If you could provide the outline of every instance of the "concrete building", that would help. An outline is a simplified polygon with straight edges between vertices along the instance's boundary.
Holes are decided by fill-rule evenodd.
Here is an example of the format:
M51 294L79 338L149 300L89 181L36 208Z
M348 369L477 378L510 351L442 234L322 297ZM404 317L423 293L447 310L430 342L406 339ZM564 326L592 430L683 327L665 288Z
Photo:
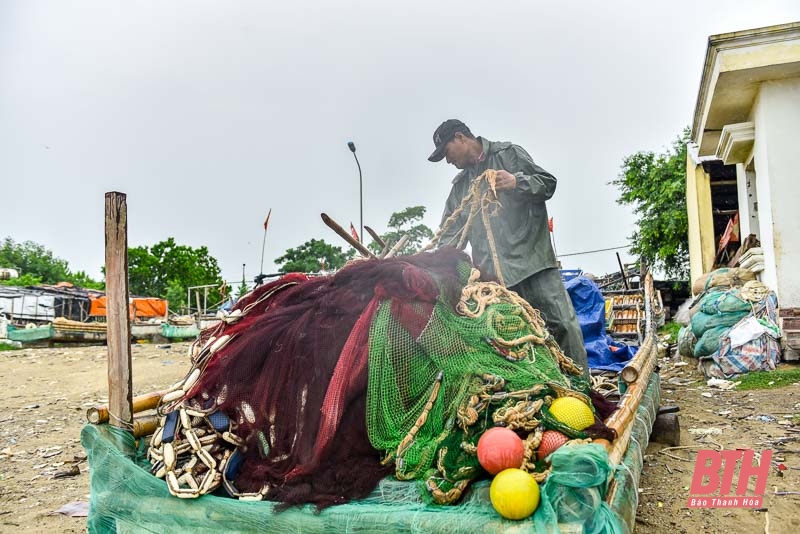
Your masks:
M693 280L720 265L746 265L733 252L740 247L737 242L726 250L725 231L737 221L741 240L752 234L761 244L747 260L761 281L776 292L781 309L800 308L800 22L710 36L692 126L692 139L687 160L687 197L691 274Z

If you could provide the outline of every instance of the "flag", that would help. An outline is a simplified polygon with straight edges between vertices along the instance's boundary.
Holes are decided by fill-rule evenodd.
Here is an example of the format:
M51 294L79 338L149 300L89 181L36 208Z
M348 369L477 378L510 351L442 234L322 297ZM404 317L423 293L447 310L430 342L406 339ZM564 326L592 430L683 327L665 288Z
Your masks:
M264 222L264 230L266 231L268 227L269 219L270 221L271 211L271 207L266 218Z
M360 239L356 230L351 221L350 226L350 232L351 234L354 238L355 239L360 242Z
M550 232L552 233L553 231L553 217L550 217L548 221L548 227Z

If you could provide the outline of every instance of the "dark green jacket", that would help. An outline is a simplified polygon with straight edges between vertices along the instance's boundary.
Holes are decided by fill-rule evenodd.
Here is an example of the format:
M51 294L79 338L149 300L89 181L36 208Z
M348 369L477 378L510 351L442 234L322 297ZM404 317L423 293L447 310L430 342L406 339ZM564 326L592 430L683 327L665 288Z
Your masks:
M515 190L499 191L498 195L501 206L496 214L490 220L504 282L509 287L540 271L558 266L551 243L545 201L551 198L556 188L556 178L534 163L530 155L521 147L508 142L494 142L478 137L483 146L485 159L472 167L462 170L455 178L445 207L442 223L450 216L468 193L473 179L488 169L505 170L518 178ZM471 246L473 261L482 273L496 276L486 232L481 217L476 216L468 233L468 241ZM460 217L441 238L439 245L458 245L455 235L465 224L468 213L466 209Z

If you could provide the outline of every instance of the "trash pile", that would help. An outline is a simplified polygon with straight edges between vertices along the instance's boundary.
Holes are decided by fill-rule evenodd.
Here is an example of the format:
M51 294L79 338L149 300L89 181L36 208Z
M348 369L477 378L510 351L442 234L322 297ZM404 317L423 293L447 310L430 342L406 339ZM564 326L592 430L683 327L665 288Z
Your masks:
M698 358L698 368L708 378L729 378L755 370L773 370L780 359L781 351L779 341L781 334L777 322L777 298L774 292L755 279L755 275L746 269L732 268L721 268L700 277L692 285L698 295L690 307L691 322L682 328L678 335L678 354Z

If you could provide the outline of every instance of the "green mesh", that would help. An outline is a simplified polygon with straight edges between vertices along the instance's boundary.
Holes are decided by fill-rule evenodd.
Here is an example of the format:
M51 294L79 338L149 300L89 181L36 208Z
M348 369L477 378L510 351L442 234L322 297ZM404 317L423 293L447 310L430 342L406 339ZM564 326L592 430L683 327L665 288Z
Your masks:
M457 482L471 479L481 473L473 448L482 432L494 424L492 416L497 409L508 406L509 402L496 402L484 407L477 421L465 422L459 419L459 409L465 407L477 395L499 393L523 391L538 385L547 385L534 395L522 396L529 399L554 395L553 386L568 389L585 388L585 382L572 383L562 372L556 359L541 339L524 343L510 349L502 343L533 335L546 336L545 332L527 321L519 303L501 301L488 305L478 317L459 316L448 304L437 303L427 324L416 340L393 315L390 301L381 305L371 325L370 333L369 380L367 402L367 427L371 444L396 462L396 476L400 479L427 479L429 491L432 486L442 492L451 491ZM584 433L575 431L559 423L544 410L541 416L547 427L563 431L572 437L586 437Z
M475 532L502 533L512 530L521 534L536 533L533 521L509 521L499 517L490 504L488 481L476 482L460 504L448 507L426 504L415 484L387 478L365 499L331 507L319 512L312 506L300 506L281 511L275 510L279 504L266 501L248 502L215 495L206 495L197 499L178 499L170 495L165 483L148 472L143 454L137 454L133 437L128 433L107 425L85 425L80 439L87 452L90 469L91 500L87 526L90 534L120 533L197 534L272 532L312 534L346 533L414 533L471 534Z
M266 501L246 502L215 495L206 495L197 499L177 499L170 495L164 482L150 474L143 454L130 434L107 425L85 425L81 434L81 443L87 452L90 469L91 500L87 526L89 534L122 533L197 534L271 532L314 534L345 532L356 534L367 533L425 533L458 534L515 532L519 534L574 532L625 532L625 523L619 522L618 515L630 514L632 527L637 495L637 481L624 482L612 509L594 497L605 493L600 475L610 473L606 453L597 445L570 446L568 455L553 454L552 458L559 466L559 476L550 478L541 488L542 502L533 517L519 521L505 520L496 513L489 502L489 480L476 481L460 504L445 507L428 504L422 499L416 485L387 478L365 499L332 507L319 512L312 506L293 507L283 511L275 511L278 504ZM568 526L566 519L596 504L598 516L577 530ZM639 461L637 476L641 469L641 450L636 450ZM618 473L627 473L629 469L621 469ZM596 527L606 525L605 531Z
M577 531L587 534L616 533L625 532L625 525L605 501L607 483L613 471L604 447L594 444L573 446L564 446L556 450L550 457L553 469L546 482L541 486L540 503L534 516L537 532L546 533L558 533L564 530L558 526L577 525ZM567 531L573 531L567 527Z

